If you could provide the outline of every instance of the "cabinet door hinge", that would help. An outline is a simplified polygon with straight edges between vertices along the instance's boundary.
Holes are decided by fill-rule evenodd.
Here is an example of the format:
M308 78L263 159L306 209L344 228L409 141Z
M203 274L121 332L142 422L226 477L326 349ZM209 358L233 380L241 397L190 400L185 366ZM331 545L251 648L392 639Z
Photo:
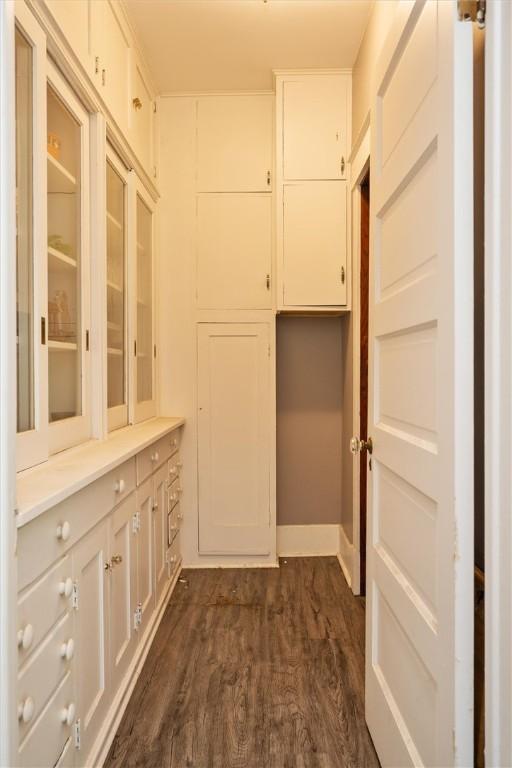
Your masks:
M136 608L134 612L134 629L137 630L140 626L142 623L142 607L141 603L139 603Z
M268 347L268 356L270 359L271 355L271 345L269 342Z
M80 751L81 745L81 721L82 720L78 719L75 721L74 728L74 744L76 749Z
M74 610L78 610L79 608L79 587L77 582L73 583L73 587L71 599L71 605Z
M153 113L156 113L157 111L157 103L155 102L153 102Z
M140 530L140 512L137 511L133 516L132 519L132 531L134 534L139 532Z
M468 21L475 22L481 30L485 27L486 15L486 0L457 0L458 21Z

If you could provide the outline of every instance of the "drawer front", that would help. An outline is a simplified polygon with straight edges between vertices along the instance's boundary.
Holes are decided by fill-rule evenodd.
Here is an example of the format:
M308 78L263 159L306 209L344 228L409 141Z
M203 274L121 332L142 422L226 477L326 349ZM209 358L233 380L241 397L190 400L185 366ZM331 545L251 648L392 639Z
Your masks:
M182 465L179 453L177 451L170 459L168 463L169 484L171 484L180 477L180 473Z
M171 546L173 541L178 534L181 527L182 521L182 515L180 511L180 507L179 502L174 505L172 509L168 515L168 546Z
M137 485L141 485L155 470L168 460L171 455L178 449L178 436L176 432L172 432L157 441L142 451L137 455Z
M169 485L168 492L168 511L170 512L177 503L179 503L182 492L182 489L179 476Z
M67 612L71 604L71 562L69 556L65 556L38 581L23 592L18 599L18 657L20 665L24 662L59 618Z
M171 545L168 550L167 554L167 558L169 578L173 577L177 569L179 569L181 563L180 544L180 534L178 533L174 538Z
M135 488L135 460L131 459L21 528L18 534L18 585L21 590L29 584L65 553Z
M64 617L19 672L18 681L18 703L21 707L30 697L32 704L33 713L29 721L19 720L20 741L34 723L53 692L65 676L69 672L74 654L74 643L71 614L67 613Z
M71 737L73 724L75 719L71 710L74 706L71 674L69 672L45 708L32 728L20 743L18 753L18 765L22 768L41 768L41 766L54 766L60 757L67 740ZM69 722L63 722L64 715L69 717Z

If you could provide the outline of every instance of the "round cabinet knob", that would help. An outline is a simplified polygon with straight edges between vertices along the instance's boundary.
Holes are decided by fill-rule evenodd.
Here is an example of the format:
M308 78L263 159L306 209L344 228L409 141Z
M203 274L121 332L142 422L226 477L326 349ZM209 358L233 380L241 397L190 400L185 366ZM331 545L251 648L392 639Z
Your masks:
M59 594L67 598L71 596L73 589L73 582L70 576L64 580L59 583Z
M34 700L29 696L22 702L18 703L18 719L24 723L28 723L32 718L34 714L35 705L34 704Z
M120 479L116 481L114 485L114 489L116 493L120 493L124 492L126 485L124 479Z
M154 462L158 462L159 458L159 453L160 452L156 451L152 454L151 459Z
M171 441L171 446L173 447L177 447L177 438L173 438Z
M68 707L62 709L60 713L60 719L62 723L68 726L71 726L75 718L75 707L74 703L70 703Z
M73 658L74 654L74 641L71 637L67 642L62 643L60 650L60 655L63 660L69 661Z
M33 626L29 622L24 628L19 630L17 635L18 647L27 650L31 645L33 641L34 634L34 630Z
M57 539L58 539L64 542L69 539L71 530L69 522L66 521L58 525L56 532Z

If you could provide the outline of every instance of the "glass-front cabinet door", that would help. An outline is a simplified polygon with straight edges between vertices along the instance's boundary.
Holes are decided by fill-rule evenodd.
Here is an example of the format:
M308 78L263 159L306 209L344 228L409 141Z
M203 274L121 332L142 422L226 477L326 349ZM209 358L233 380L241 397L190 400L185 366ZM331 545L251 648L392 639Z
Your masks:
M136 334L134 346L135 364L134 384L135 392L134 420L138 422L154 415L156 411L155 368L156 347L154 333L154 205L141 185L137 183L135 220L136 278L136 291L135 324Z
M47 313L49 445L51 453L84 441L90 435L90 416L88 360L90 342L89 335L89 235L89 116L60 74L49 63L47 90L47 275L48 292Z
M112 430L126 425L128 421L127 330L127 195L128 183L126 170L113 150L109 148L107 153L106 176L106 209L107 309L107 393L108 429Z
M46 275L38 255L45 236L46 224L43 214L44 207L34 203L44 195L45 148L44 135L44 96L46 84L46 40L41 30L26 7L21 7L17 16L15 32L16 179L16 299L17 321L16 325L17 421L17 469L21 470L43 461L47 455L46 347L44 343L46 315Z

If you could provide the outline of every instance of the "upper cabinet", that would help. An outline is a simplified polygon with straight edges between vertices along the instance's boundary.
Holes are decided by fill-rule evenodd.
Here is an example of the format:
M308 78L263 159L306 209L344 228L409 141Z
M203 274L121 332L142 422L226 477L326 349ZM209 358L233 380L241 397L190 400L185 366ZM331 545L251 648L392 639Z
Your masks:
M299 71L276 73L276 194L277 308L281 311L329 311L349 308L350 300L347 212L348 208L347 180L349 172L351 77L349 73L338 72Z
M120 129L126 134L128 127L129 103L130 92L129 83L130 49L131 42L127 32L112 4L109 0L100 1L91 2L91 15L93 70L93 74L95 85Z
M273 152L273 100L272 95L259 95L213 96L199 99L197 106L197 188L199 192L270 192L272 188Z
M45 4L54 20L57 24L70 47L80 60L86 71L90 71L90 60L92 52L92 12L96 5L101 6L103 2L94 3L89 0L44 0Z
M331 180L347 178L349 143L348 131L350 111L350 76L345 74L327 75L310 75L305 76L285 77L279 83L279 95L281 100L283 129L283 179L288 180Z
M154 180L156 176L156 170L153 151L154 127L153 127L155 104L148 79L137 56L132 50L130 69L130 106L129 131L132 144L134 150L149 176Z

